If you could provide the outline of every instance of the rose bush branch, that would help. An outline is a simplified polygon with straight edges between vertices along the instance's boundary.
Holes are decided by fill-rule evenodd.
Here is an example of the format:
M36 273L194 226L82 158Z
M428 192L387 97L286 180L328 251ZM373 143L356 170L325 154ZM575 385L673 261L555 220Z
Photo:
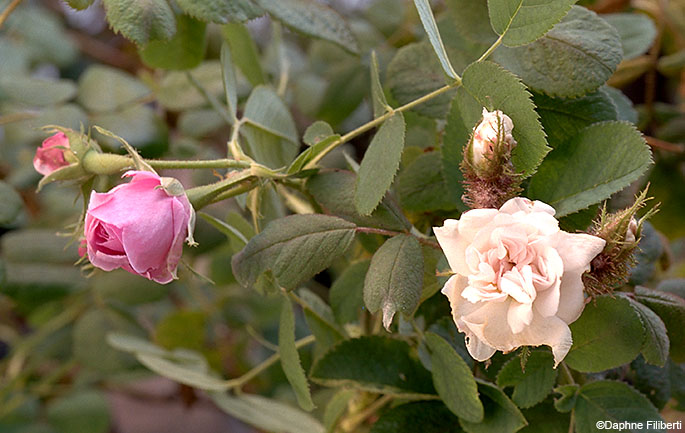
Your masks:
M96 151L92 151L85 155L82 163L84 168L87 172L106 175L115 174L125 170L134 168L134 162L130 156L107 153L101 153ZM168 160L144 159L152 168L159 169L196 169L249 168L251 164L245 161L240 161L224 158L226 159L202 160Z

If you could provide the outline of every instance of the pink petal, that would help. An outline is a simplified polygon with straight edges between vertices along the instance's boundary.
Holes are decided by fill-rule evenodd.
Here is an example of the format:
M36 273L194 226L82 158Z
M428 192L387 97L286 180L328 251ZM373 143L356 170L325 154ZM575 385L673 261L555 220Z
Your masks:
M585 271L590 269L590 263L603 249L606 242L601 238L587 234L580 233L578 234L572 234L561 231L555 237L556 243L555 247L564 264L564 272L575 271Z

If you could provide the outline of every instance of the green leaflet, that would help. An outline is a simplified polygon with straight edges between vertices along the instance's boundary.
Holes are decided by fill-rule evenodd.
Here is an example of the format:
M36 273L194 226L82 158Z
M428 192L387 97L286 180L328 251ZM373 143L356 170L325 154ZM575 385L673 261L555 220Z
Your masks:
M256 0L256 3L273 17L289 27L306 35L335 43L350 52L356 54L359 50L355 37L342 17L332 9L314 0Z
M670 342L665 324L656 313L646 306L630 298L628 298L631 305L637 313L645 330L645 340L643 344L641 352L646 361L651 364L663 367L668 359Z
M449 188L441 170L436 170L441 164L441 156L439 152L422 153L401 172L398 178L398 184L397 191L400 197L402 208L410 212L426 212L440 210L453 210L460 206L460 199L456 199L451 195L445 193ZM456 189L460 189L460 184L451 186Z
M423 282L423 257L420 244L414 236L401 234L387 240L376 252L372 258L370 268L366 275L364 286L364 301L369 311L374 313L382 310L383 324L388 331L395 313L399 311L408 316L412 314L419 304Z
M229 113L232 119L237 120L238 97L237 96L237 81L233 64L230 45L226 42L224 42L221 47L220 58L222 69L222 75L227 104Z
M335 346L313 365L310 375L311 380L326 386L347 385L367 391L419 397L434 394L430 373L424 369L420 362L410 354L410 347L407 342L383 336L365 336L343 341Z
M251 239L242 251L233 256L232 263L234 275L243 286L252 286L264 272L271 271L276 282L283 288L292 289L326 268L339 256L343 254L353 240L355 225L339 218L325 215L293 215L273 221L263 231Z
M221 24L225 24L229 21L245 21L256 18L264 14L264 11L250 0L230 0L226 1L206 0L176 0L178 4L185 12L194 17L203 21L207 21Z
M621 43L623 50L623 60L629 60L646 53L653 43L657 33L656 27L653 21L646 14L636 13L615 13L602 15L603 19L616 28L621 39Z
M596 381L582 386L578 392L575 409L576 433L594 433L598 431L598 422L641 422L643 426L650 431L655 432L666 433L665 429L658 429L653 426L647 426L648 421L656 422L662 419L657 411L648 399L625 383L609 381Z
M538 172L531 180L528 190L528 197L541 200L555 208L557 217L564 216L602 201L640 177L652 163L650 151L639 131L632 125L625 122L608 121L593 124L583 129L572 139L559 146L545 159Z
M422 433L461 433L458 422L458 418L453 415L441 402L431 401L421 401L402 404L384 412L373 426L370 433L416 433L418 427Z
M295 319L292 304L286 295L283 300L281 314L278 331L279 352L281 356L281 365L286 376L294 391L300 406L303 410L311 411L314 407L305 373L302 367L297 349L295 345Z
M398 169L404 145L405 135L405 124L403 114L398 112L383 123L372 140L361 162L356 184L354 206L361 215L370 215L379 204L390 187Z
M486 61L471 64L463 73L463 85L467 92L477 100L484 107L491 111L497 109L501 111L512 119L514 126L513 135L518 144L513 151L512 160L517 171L527 177L533 174L549 150L545 136L530 95L526 88L516 76L492 62Z
M554 148L562 144L576 135L585 127L601 121L619 120L616 106L610 93L608 86L603 86L596 91L579 98L568 99L552 98L543 94L535 93L533 99L543 127L546 133L549 145Z
M685 299L671 293L648 289L644 287L639 286L635 288L636 300L645 305L658 314L663 321L668 331L668 335L670 342L670 355L673 360L677 362L681 362L685 361L685 320Z
M573 345L565 360L569 367L582 372L597 372L620 366L630 362L640 353L645 336L645 331L638 315L625 298L617 297L602 296L586 306L580 318L570 325L573 337Z
M210 394L211 398L220 409L234 417L246 423L267 431L290 433L324 433L324 427L313 417L307 413L279 401L255 395L243 394L235 397L228 394L215 392Z
M522 370L521 361L519 357L512 358L502 367L497 376L497 384L501 387L505 387L514 386L514 391L512 395L512 400L521 408L529 408L536 405L544 400L552 390L556 382L558 370L554 369L554 360L552 354L547 351L535 350L530 355L525 365L525 370Z
M427 43L413 43L400 48L389 64L387 70L387 84L393 96L399 103L404 104L431 92L445 85L445 76L441 71L439 62ZM455 91L450 91L415 107L414 110L423 115L433 118L443 118L448 110L450 101Z
M476 382L469 367L463 359L459 356L451 345L441 337L431 332L427 332L425 336L427 344L431 352L431 360L433 383L441 398L452 413L467 421L477 423L483 420L484 412L483 405L479 399Z
M424 28L428 36L430 42L435 52L446 75L453 79L457 79L457 75L452 66L446 52L434 17L430 7L428 0L413 0Z
M616 30L593 12L581 7L575 6L562 21L556 25L543 37L527 45L519 47L500 47L494 52L493 59L520 77L523 82L533 90L560 97L577 97L595 90L607 81L615 70L622 57L621 40Z
M103 0L107 19L114 31L120 33L140 46L144 45L153 40L169 40L176 31L176 20L172 9L166 0Z
M467 433L488 433L492 432L513 433L524 427L527 423L520 411L501 389L491 383L478 379L478 388L484 408L484 418L482 422L478 423L473 423L460 418L460 424Z
M491 24L497 34L502 35L504 44L508 46L515 46L530 43L542 36L563 18L577 0L488 0L488 5Z
M173 37L166 41L154 40L149 42L140 49L139 53L144 63L151 67L166 69L182 70L194 68L199 65L204 58L206 45L205 34L205 30L206 24L185 15L182 15L177 17L177 30Z

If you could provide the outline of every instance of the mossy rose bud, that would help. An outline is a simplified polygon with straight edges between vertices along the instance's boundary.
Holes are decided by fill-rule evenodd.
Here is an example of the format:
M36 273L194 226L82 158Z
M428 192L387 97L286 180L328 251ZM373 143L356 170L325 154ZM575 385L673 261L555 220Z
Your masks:
M460 167L462 171L464 180L464 189L463 202L473 208L498 208L506 201L520 193L521 175L515 172L511 159L512 151L517 144L512 134L514 127L512 119L500 110L489 111L483 107L483 118L475 127L468 143L464 148L464 155Z
M163 181L156 173L145 171L129 171L123 176L132 178L130 182L117 186L106 193L92 192L85 220L85 234L88 258L94 266L107 271L120 268L165 285L176 278L176 270L181 257L184 240L192 238L193 209L184 193L170 193L164 188Z
M70 164L65 157L65 153L69 148L69 140L63 132L58 132L43 141L41 145L36 151L33 161L33 165L36 171L43 175L48 175L57 170Z
M446 283L442 291L449 299L455 323L459 331L465 333L467 349L473 358L479 361L487 361L497 350L507 353L521 346L550 345L557 365L567 355L572 343L571 332L568 325L576 320L584 309L585 301L581 276L590 269L591 260L604 248L605 240L586 234L571 234L560 230L552 207L541 202L518 197L508 200L500 209L476 209L463 213L459 220L447 219L442 227L435 227L434 231L454 274Z
M510 117L498 110L490 112L483 107L481 122L474 129L470 148L471 163L476 171L490 172L492 169L491 164L497 163L500 155L505 154L509 154L517 143L514 139L512 133L514 127L513 122Z

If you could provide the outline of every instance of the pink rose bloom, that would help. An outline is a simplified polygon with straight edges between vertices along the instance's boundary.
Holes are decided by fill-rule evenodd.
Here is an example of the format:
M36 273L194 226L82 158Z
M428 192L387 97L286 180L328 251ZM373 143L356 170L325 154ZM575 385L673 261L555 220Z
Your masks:
M459 220L446 220L443 227L435 227L434 231L454 274L446 283L442 291L450 301L454 321L459 331L465 333L467 347L472 357L479 361L487 361L497 350L509 352L521 346L551 346L556 365L563 360L573 343L569 325L579 317L585 306L584 291L581 275L590 268L590 261L604 249L605 240L586 234L571 234L560 230L552 207L539 201L534 202L524 198L512 198L499 209L476 209L463 213Z
M155 173L144 171L129 171L123 175L132 178L130 182L115 187L107 193L92 192L85 219L85 232L88 258L93 265L106 271L121 268L165 285L176 278L176 269L182 253L183 243L189 233L189 225L193 220L193 210L185 194L179 195L171 195L161 187L162 179Z
M47 175L60 168L69 165L64 156L64 150L69 148L69 141L66 135L62 132L58 132L52 136L45 139L37 150L33 160L33 164L36 171L43 175Z

